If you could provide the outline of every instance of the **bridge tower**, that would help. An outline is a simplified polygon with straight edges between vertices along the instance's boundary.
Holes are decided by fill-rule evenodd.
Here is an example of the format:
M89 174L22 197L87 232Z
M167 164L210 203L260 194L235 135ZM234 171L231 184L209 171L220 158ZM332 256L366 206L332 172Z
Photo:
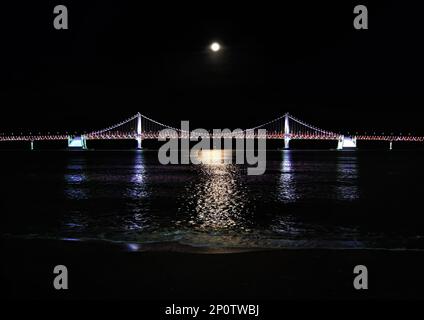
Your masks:
M142 149L142 140L141 136L142 130L142 118L140 113L138 113L137 116L137 139L136 137L137 143L137 149Z
M289 134L290 136L289 119L289 115L287 112L284 117L284 147L285 149L289 149L289 145L290 139Z

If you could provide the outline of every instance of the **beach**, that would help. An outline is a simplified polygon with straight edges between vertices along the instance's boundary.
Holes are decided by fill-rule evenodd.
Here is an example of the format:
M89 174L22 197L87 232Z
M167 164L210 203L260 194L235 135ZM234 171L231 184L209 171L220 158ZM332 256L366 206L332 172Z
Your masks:
M3 287L10 299L124 299L152 301L213 300L249 300L262 301L283 300L408 299L424 299L423 284L424 252L416 250L306 249L251 250L245 249L198 248L172 243L152 244L131 252L124 244L106 242L7 239L3 241L2 277ZM353 286L353 267L360 264L368 267L369 290L355 290ZM53 268L61 264L68 268L68 290L55 290L53 286Z

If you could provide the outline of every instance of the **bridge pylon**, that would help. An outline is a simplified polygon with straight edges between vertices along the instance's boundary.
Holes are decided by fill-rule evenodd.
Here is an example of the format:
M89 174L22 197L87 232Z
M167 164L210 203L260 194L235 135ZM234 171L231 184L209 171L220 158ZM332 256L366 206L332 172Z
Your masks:
M137 116L137 139L136 137L137 143L137 149L142 149L142 140L141 136L142 130L142 117L140 113L138 113Z
M289 115L287 112L284 117L284 149L289 149L290 135L289 119Z

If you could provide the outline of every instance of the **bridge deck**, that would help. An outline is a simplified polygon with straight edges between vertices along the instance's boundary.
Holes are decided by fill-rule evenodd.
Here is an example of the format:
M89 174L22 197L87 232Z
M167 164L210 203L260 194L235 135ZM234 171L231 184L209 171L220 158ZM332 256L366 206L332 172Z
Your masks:
M268 133L265 135L258 134L245 134L237 136L231 135L201 135L202 138L250 138L283 139L288 138L292 140L338 140L343 136L337 135L313 135L291 134ZM144 140L157 140L159 137L159 133L143 133L139 135L134 133L124 133L120 134L114 134L84 135L85 139L90 140L128 140L140 138ZM0 136L0 141L52 141L67 140L74 136L64 135L19 135L15 136L9 135L7 136ZM385 136L379 135L374 136L372 135L359 135L351 137L357 140L368 141L385 141L420 142L424 142L424 137L420 136L395 136L389 135ZM178 134L169 136L173 138L188 138L188 135Z

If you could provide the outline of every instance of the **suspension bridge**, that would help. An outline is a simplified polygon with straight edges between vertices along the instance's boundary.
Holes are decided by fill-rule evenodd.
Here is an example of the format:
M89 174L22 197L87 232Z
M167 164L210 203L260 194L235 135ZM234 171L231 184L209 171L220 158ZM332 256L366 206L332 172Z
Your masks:
M128 140L133 139L137 141L137 148L141 149L143 140L154 139L158 139L163 130L167 131L169 137L187 138L195 135L196 137L201 136L194 131L190 132L161 123L137 112L137 114L125 120L103 129L79 135L59 134L6 134L4 133L0 134L0 142L13 141L29 141L32 149L34 149L34 141L58 141L63 140L68 142L68 147L87 149L87 140ZM337 149L356 148L358 140L371 141L384 141L389 142L389 148L392 149L392 142L424 142L424 136L402 135L366 135L346 135L322 129L306 123L286 112L285 114L275 119L258 126L238 132L238 136L245 138L274 139L284 140L284 147L288 149L291 140L334 140L337 144ZM233 134L223 133L220 138L233 137ZM208 136L212 138L216 137L215 133L209 133Z

